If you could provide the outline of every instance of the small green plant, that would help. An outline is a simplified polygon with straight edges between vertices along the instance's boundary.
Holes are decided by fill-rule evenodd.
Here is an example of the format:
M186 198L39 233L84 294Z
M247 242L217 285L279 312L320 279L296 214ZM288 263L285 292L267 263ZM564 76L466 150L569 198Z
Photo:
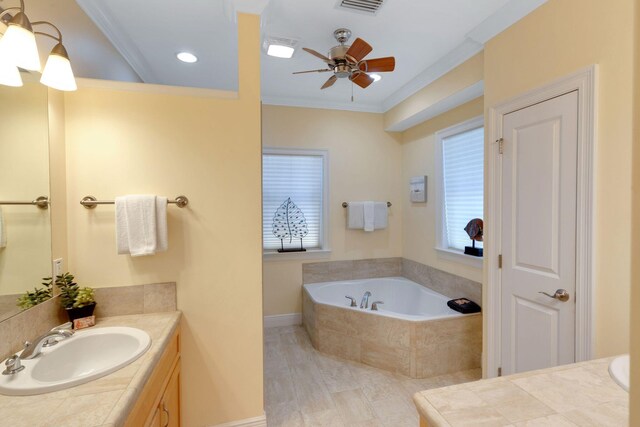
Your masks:
M67 272L61 275L56 276L55 283L60 291L61 304L65 309L80 308L95 303L94 294L94 289L87 287L80 288L77 283L74 282L74 276Z
M18 298L17 306L23 309L28 309L49 299L53 296L52 278L43 278L44 282L41 284L45 287L43 288L34 287L34 291L28 291L26 292Z
M84 287L79 289L76 298L76 300L73 306L76 308L79 308L95 303L94 294L94 290L89 287Z

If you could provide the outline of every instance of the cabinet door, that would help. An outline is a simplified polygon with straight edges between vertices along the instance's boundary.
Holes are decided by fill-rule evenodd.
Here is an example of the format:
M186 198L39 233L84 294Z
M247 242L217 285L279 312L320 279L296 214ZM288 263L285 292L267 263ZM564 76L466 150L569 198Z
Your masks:
M154 412L153 416L149 424L147 424L147 427L162 427L161 421L162 415L160 408L156 408Z
M179 388L180 372L180 365L178 362L172 374L166 389L162 400L160 404L160 408L163 415L162 417L164 421L163 426L166 427L180 427L180 392Z

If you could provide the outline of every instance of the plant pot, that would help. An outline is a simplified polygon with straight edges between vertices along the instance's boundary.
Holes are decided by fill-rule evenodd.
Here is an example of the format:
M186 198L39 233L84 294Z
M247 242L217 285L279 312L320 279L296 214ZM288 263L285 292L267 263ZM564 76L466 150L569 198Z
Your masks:
M87 317L93 315L94 310L97 303L93 303L91 304L77 308L67 308L65 309L69 318L70 322L72 322L76 319Z

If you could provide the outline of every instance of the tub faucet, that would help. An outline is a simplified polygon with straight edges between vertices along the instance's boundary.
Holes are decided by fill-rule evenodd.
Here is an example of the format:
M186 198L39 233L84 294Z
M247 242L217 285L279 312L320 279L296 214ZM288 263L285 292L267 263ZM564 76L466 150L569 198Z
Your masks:
M371 295L372 295L370 291L366 291L361 301L360 306L361 310L362 308L367 309L368 307L368 300Z
M372 311L378 311L378 305L383 304L385 303L382 301L376 301L372 303L371 308Z
M354 297L348 296L346 296L344 297L350 300L350 307L357 307L356 301Z
M31 344L29 341L25 342L24 349L20 355L20 359L24 360L31 359L39 355L43 347L48 347L57 344L58 340L69 338L74 334L73 330L65 324L59 327L57 327L39 337Z

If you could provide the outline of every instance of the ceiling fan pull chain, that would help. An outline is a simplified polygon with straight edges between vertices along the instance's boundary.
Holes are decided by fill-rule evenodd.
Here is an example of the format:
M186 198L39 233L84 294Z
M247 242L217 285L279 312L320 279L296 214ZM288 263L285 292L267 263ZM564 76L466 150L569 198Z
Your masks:
M351 81L352 85L351 86L351 102L354 102L354 94L353 96L354 90L354 85L353 81Z

